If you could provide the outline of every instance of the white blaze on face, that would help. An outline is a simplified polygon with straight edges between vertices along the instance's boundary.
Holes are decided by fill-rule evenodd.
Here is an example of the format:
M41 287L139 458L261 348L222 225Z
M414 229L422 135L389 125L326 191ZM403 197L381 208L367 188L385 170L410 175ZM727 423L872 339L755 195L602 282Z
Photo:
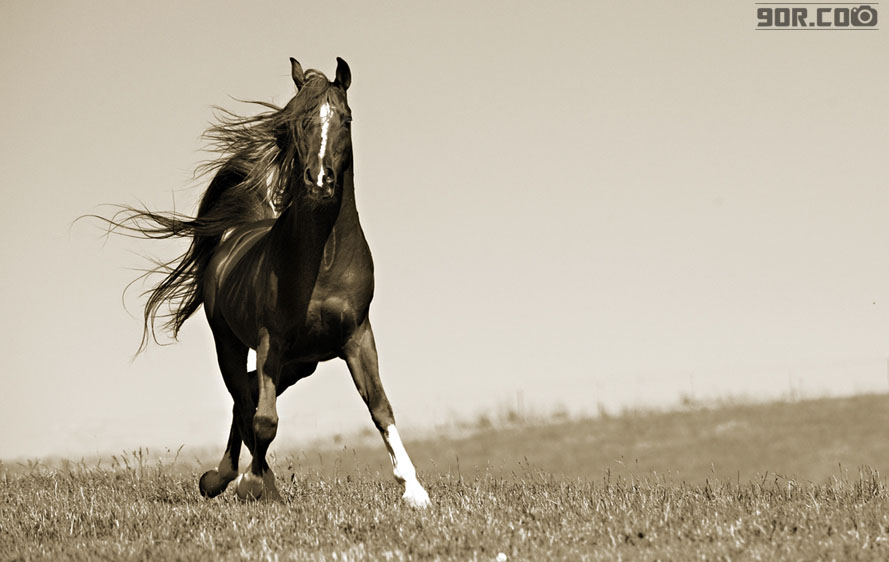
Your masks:
M323 186L324 170L323 159L325 155L328 138L328 131L332 114L329 103L325 102L320 106L320 121L322 125L320 146L318 155L319 169L317 184L318 188Z

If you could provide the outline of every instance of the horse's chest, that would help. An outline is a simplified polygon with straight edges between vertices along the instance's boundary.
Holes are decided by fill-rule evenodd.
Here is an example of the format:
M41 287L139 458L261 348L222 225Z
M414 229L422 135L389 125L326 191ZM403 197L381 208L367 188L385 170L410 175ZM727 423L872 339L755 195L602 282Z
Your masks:
M308 307L305 327L307 335L322 336L326 334L336 335L343 334L349 334L360 324L358 308L352 300L345 295L327 294L313 299Z
M325 282L323 277L316 286L305 310L305 316L292 341L301 354L311 350L337 352L340 348L367 316L373 284L361 283L344 283L341 278L333 282Z

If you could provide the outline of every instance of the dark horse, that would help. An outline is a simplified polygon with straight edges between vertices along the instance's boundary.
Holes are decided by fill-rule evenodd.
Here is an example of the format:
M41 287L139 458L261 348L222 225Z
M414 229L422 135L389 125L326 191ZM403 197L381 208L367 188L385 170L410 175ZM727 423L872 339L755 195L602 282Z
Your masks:
M167 275L150 293L145 309L144 349L162 306L170 307L168 326L175 336L185 320L203 304L213 334L221 374L234 402L233 420L226 450L218 467L203 474L199 484L202 495L217 496L235 479L239 498L280 499L273 474L266 461L266 453L277 431L276 397L295 382L314 373L318 362L343 357L389 452L396 480L404 485L403 499L412 506L427 507L429 498L400 439L391 408L379 378L377 354L368 313L374 289L372 257L359 221L355 202L350 110L346 93L352 79L348 64L338 57L335 81L331 82L320 71L304 69L292 58L292 76L298 92L283 109L259 102L272 110L246 119L227 112L207 133L222 157L207 166L216 174L203 196L196 217L126 207L108 222L138 235L154 238L188 237L192 244L180 258L159 266ZM250 471L237 475L242 441L253 455ZM257 371L247 373L248 350L255 349Z

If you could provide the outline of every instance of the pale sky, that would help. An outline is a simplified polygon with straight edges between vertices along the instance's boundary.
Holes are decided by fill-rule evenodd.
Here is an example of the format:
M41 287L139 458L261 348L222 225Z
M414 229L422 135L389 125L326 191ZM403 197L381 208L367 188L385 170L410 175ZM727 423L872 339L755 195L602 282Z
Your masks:
M332 76L339 55L351 64L357 204L376 263L376 297L371 310L386 388L405 439L444 421L514 404L546 411L561 405L574 412L676 403L681 395L773 397L889 390L889 32L757 32L754 2L702 0L682 3L574 2L268 2L50 2L0 1L0 164L4 204L0 205L3 390L0 396L0 459L56 453L75 456L145 447L224 447L232 404L218 372L203 311L188 321L177 345L150 350L131 363L142 330L138 287L121 302L121 292L148 255L171 258L184 244L112 238L105 244L95 224L70 222L107 202L191 212L206 183L191 173L206 156L200 136L212 118L211 105L252 112L232 98L285 102L294 94L288 56ZM337 360L280 398L279 442L372 426L343 363Z

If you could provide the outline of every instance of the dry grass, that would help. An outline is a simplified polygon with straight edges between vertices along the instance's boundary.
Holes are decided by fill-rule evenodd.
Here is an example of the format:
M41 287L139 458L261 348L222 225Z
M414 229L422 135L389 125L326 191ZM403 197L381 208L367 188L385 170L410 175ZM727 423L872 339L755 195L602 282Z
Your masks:
M876 469L888 461L883 441L869 441L885 432L886 397L865 396L850 399L704 409L668 414L631 414L606 419L564 421L557 424L487 428L467 437L409 443L435 506L419 513L402 506L380 445L278 455L276 466L285 504L239 503L230 493L209 502L197 495L197 467L180 461L173 465L148 459L140 452L116 458L114 465L0 466L0 558L12 560L176 559L181 560L392 560L415 559L493 560L502 552L510 560L568 559L573 560L828 560L889 559L889 492ZM854 466L862 458L869 466L846 471L839 466Z

